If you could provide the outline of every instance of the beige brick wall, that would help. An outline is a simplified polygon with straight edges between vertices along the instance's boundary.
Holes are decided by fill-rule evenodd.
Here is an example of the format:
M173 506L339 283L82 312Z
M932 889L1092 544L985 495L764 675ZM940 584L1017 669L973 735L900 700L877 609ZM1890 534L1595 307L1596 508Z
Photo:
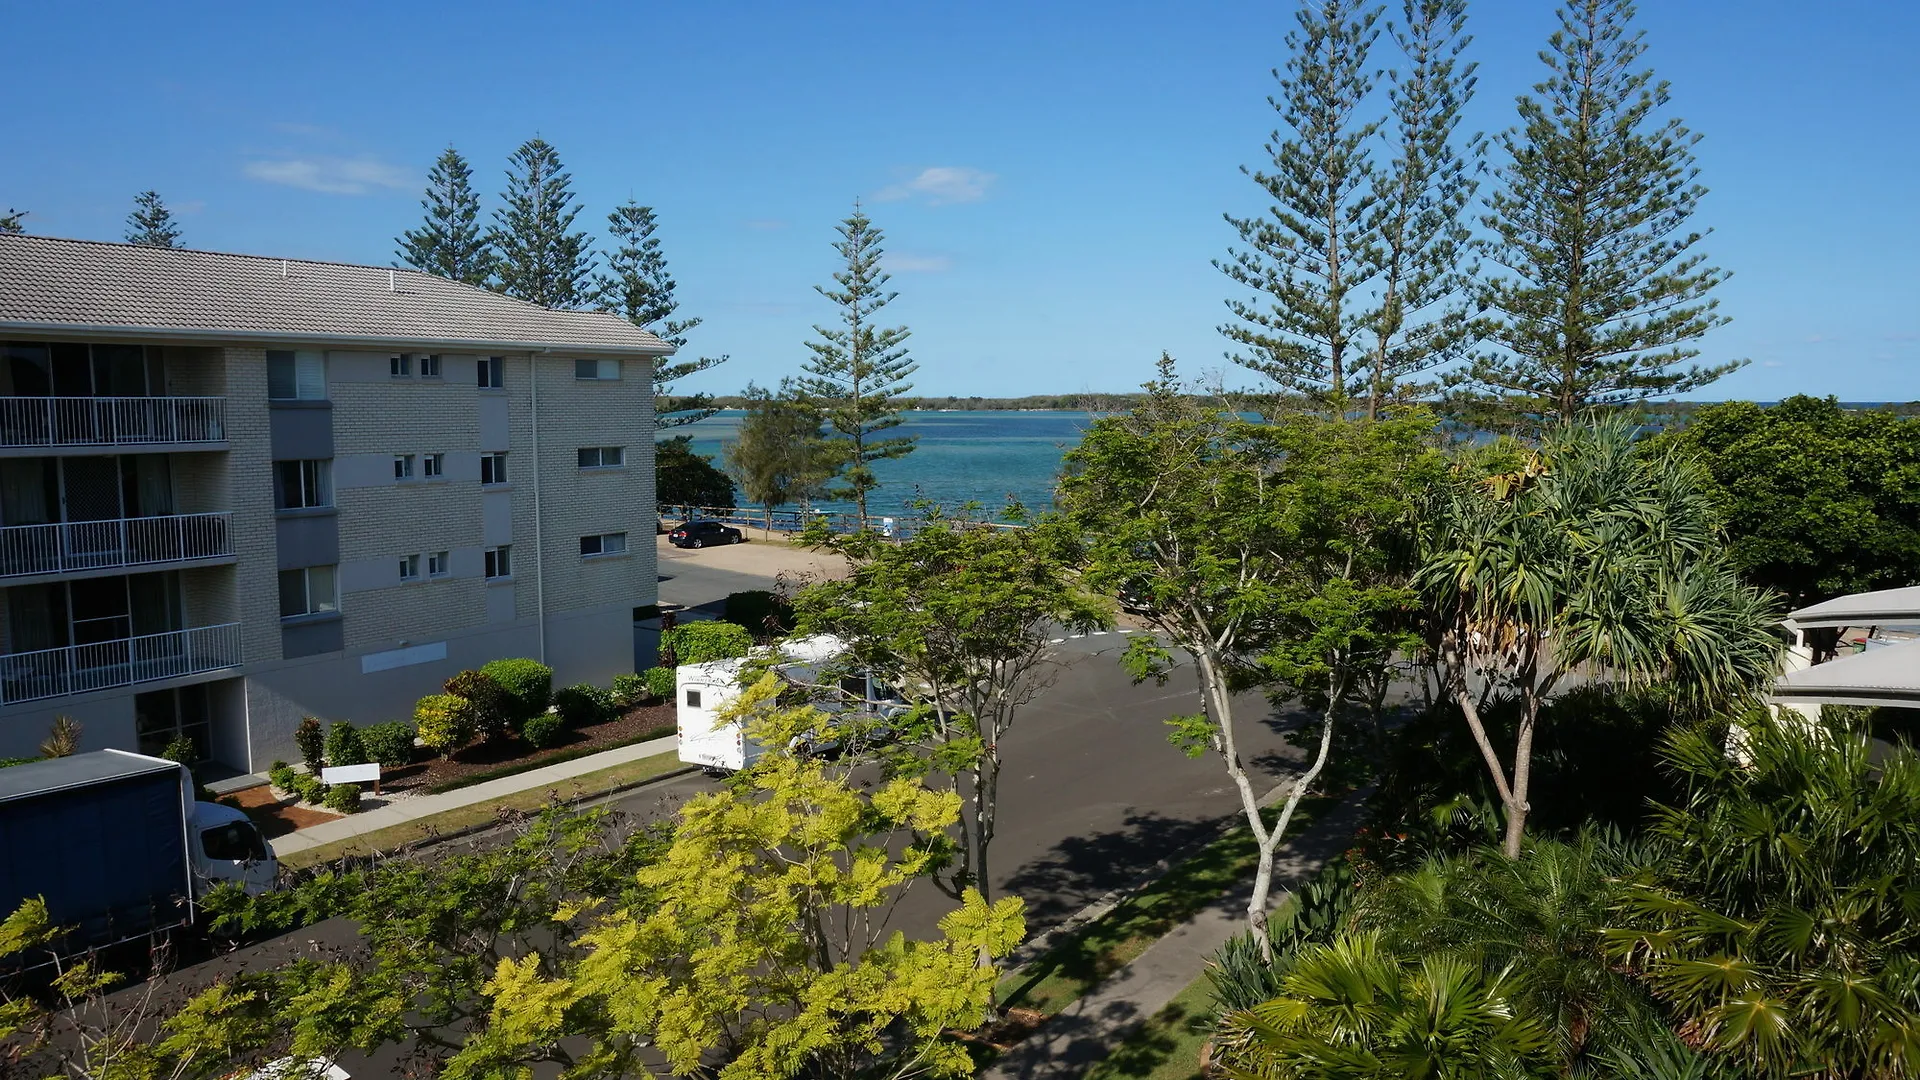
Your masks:
M224 395L228 447L224 463L227 486L222 507L232 512L231 527L238 561L232 572L237 615L242 624L243 654L247 664L281 659L278 600L277 542L273 502L265 349L237 346L223 349L224 362L217 371L203 371L194 377L208 387L208 392Z

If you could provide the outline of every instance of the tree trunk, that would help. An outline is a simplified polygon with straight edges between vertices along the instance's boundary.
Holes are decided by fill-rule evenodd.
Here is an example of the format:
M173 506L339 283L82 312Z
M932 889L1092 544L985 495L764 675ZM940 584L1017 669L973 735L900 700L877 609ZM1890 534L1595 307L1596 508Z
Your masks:
M1249 930L1267 958L1271 960L1271 947L1268 939L1265 900L1271 886L1273 855L1268 833L1261 818L1257 795L1237 752L1231 698L1217 660L1204 646L1197 654L1203 706L1211 717L1218 736L1217 749L1240 797L1243 811L1258 844L1259 858L1253 894L1247 909Z
M1506 850L1510 857L1517 857L1519 837L1523 834L1526 811L1523 795L1517 797L1514 786L1509 784L1505 769L1486 732L1477 703L1465 683L1464 667L1457 663L1453 665L1452 692L1475 739L1506 811L1507 821ZM1531 709L1523 722L1521 748L1517 748L1515 771L1520 782L1524 784L1524 763L1531 747Z
M1267 909L1277 848L1286 836L1288 828L1300 802L1322 771L1329 758L1335 721L1335 713L1341 702L1341 694L1330 699L1325 715L1322 734L1316 758L1308 770L1296 779L1270 835L1261 839L1258 865L1253 893L1249 903L1250 922L1257 912L1256 935L1264 959L1271 964L1274 957L1267 927Z
M1520 856L1529 808L1528 797L1530 778L1531 749L1537 722L1538 697L1530 687L1524 698L1523 710L1516 741L1513 775L1504 843L1506 856L1516 859Z

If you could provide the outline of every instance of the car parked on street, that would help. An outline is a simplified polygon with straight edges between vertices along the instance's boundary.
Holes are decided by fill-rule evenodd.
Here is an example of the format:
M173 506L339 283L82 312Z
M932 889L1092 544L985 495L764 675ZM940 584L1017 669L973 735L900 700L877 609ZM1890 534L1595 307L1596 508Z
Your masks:
M740 543L745 539L740 530L712 520L695 520L686 522L676 527L667 534L670 543L680 548L701 548L705 546Z

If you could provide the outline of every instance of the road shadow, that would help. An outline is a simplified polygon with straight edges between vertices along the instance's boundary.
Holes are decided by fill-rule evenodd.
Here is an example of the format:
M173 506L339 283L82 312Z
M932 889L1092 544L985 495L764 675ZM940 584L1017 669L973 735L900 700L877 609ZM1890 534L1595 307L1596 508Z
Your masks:
M1115 1001L1085 1012L1074 1006L1050 1020L1032 1036L1000 1056L983 1075L988 1080L1056 1080L1083 1075L1089 1066L1107 1057L1117 1042L1147 1019L1132 1003Z
M1049 926L1059 923L1114 889L1128 886L1160 859L1185 853L1219 834L1223 818L1196 820L1167 817L1156 812L1131 810L1118 830L1066 837L1043 856L1026 862L1005 882L1004 890L1026 898L1029 926Z

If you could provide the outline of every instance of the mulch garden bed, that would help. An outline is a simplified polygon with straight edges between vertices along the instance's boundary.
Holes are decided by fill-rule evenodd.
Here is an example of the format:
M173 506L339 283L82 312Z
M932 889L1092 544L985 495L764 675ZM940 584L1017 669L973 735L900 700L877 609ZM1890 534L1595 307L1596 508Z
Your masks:
M226 798L237 804L258 827L262 834L270 840L301 829L336 819L341 815L309 808L293 800L282 801L268 784L236 792Z
M554 759L577 757L584 751L593 751L632 743L646 736L663 736L676 731L676 714L671 702L635 707L612 719L569 730L555 746L537 750L516 737L507 737L469 746L448 757L436 757L384 771L381 786L383 793L425 792L445 783L512 766L535 768ZM416 748L416 753L428 753L422 748Z

